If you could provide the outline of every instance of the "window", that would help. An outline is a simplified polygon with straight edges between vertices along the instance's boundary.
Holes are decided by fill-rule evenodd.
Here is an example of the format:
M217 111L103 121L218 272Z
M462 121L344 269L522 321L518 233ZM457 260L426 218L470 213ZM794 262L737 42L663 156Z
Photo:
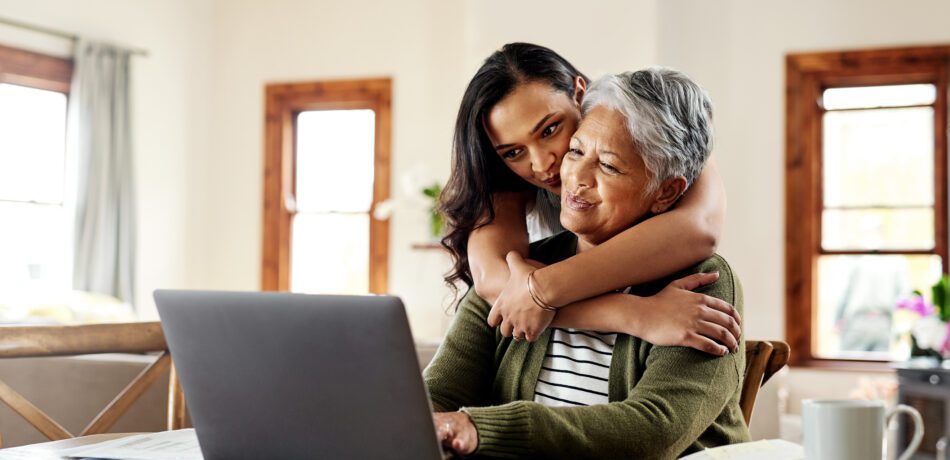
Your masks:
M66 125L67 100L72 69L71 61L7 47L0 46L0 290L8 301L19 293L30 299L30 292L62 292L72 288L71 268L73 214L70 207L71 189L67 186Z
M947 268L947 74L950 63L950 46L883 50L798 54L787 56L786 201L786 334L793 351L792 364L817 366L893 360L905 356L910 346L895 333L902 325L894 323L892 312L897 301L917 290L925 293Z
M266 122L264 223L262 289L314 293L357 294L362 293L385 293L387 289L388 245L388 223L371 218L376 204L387 199L389 194L389 144L391 83L386 79L269 85L267 89L267 117Z

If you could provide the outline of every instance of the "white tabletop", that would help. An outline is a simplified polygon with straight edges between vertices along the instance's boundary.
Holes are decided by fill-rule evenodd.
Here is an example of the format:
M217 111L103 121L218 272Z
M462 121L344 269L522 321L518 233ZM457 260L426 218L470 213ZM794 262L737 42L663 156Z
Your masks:
M55 454L65 449L84 446L106 441L118 439L138 434L140 433L106 433L61 440L8 448L4 449L0 449L0 460L28 458L40 460L41 459L61 459L61 457Z
M194 428L178 430L147 433L103 434L0 450L0 460L7 460L28 458L37 459L88 458L132 460L202 460L202 456Z

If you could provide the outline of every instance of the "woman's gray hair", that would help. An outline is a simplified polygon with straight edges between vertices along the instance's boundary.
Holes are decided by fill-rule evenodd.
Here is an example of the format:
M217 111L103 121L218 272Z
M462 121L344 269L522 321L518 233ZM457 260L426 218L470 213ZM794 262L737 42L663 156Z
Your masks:
M660 67L654 67L644 70L605 76L593 83L583 99L582 110L585 115L596 106L603 106L620 112L625 116L628 132L638 148L646 167L653 175L645 193L649 194L656 190L663 181L673 177L684 176L689 186L699 176L712 149L713 132L712 119L712 103L707 93L687 76L679 71Z

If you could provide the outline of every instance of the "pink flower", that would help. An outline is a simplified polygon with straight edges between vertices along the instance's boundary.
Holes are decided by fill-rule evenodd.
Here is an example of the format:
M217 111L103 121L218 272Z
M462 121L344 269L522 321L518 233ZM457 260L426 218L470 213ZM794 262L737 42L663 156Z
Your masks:
M950 321L947 324L947 332L944 340L940 350L941 355L945 357L950 357Z
M899 300L896 306L896 309L901 310L908 310L916 313L922 317L927 317L934 313L934 306L928 302L926 302L922 296L915 296Z

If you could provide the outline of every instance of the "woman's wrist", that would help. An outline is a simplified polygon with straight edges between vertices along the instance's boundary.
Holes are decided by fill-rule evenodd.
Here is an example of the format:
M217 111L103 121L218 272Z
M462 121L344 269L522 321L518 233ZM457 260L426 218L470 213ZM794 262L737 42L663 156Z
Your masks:
M533 274L533 285L535 292L549 304L559 308L571 302L566 302L561 298L562 294L558 286L563 284L556 279L557 273L551 269L552 265L536 269Z
M643 326L644 310L650 308L650 298L626 294L623 297L627 306L624 310L621 330L628 335L642 338L644 333Z
M527 290L533 302L540 308L545 311L556 312L559 308L545 301L536 288L533 281L538 268L528 273L526 283L527 281Z

